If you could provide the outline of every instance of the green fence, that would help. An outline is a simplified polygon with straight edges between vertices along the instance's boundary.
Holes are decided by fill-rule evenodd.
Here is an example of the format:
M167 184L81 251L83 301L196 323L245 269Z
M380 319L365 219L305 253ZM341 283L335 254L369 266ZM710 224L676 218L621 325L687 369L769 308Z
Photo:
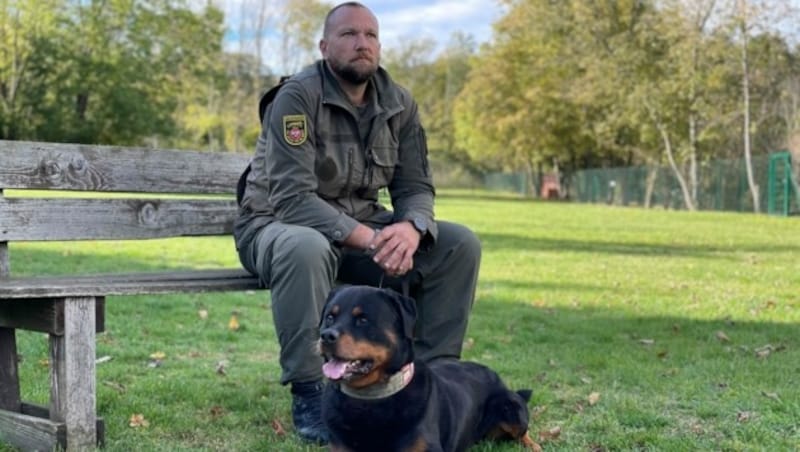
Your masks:
M592 169L577 171L561 183L561 197L572 201L590 203L601 203L630 206L645 206L670 209L686 209L684 196L674 170L666 166L637 166L631 167ZM712 161L698 166L695 200L697 210L712 210L754 212L753 200L748 184L744 158ZM798 197L798 186L793 175L790 153L786 152L756 156L752 160L754 178L759 187L759 203L762 212L781 215L800 214L800 201ZM488 189L512 191L525 194L528 180L523 173L487 174L483 182Z

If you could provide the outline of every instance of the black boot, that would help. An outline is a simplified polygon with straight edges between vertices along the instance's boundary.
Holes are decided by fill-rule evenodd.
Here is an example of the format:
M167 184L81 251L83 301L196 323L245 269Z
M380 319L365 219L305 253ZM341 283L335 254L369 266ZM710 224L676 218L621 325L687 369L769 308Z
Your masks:
M292 383L291 394L292 392L292 413L293 421L297 434L303 439L320 444L327 444L329 440L329 434L327 429L323 423L321 415L321 403L322 399L323 383L319 381L299 383Z

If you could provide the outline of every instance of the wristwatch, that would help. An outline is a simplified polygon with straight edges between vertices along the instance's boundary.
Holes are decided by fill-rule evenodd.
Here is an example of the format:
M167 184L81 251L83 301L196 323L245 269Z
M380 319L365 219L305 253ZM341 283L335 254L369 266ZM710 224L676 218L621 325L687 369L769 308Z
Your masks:
M421 237L425 236L428 230L428 225L427 220L421 217L414 217L411 222L415 229L420 233Z

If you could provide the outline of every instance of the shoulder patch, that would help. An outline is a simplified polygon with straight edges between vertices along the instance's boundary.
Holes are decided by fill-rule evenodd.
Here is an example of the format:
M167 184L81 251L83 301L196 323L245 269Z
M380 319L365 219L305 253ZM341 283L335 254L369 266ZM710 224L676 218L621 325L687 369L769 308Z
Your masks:
M307 138L307 123L305 115L287 115L283 117L284 138L289 145L297 146L303 144Z

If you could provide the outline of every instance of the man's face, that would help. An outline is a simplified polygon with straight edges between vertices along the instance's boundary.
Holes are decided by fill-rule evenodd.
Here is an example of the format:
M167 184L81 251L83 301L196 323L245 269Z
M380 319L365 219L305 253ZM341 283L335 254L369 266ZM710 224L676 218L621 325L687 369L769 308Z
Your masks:
M368 9L357 7L342 7L334 13L330 20L327 33L320 43L320 50L323 57L337 76L350 83L358 85L366 82L377 70L380 60L380 45L377 19Z

